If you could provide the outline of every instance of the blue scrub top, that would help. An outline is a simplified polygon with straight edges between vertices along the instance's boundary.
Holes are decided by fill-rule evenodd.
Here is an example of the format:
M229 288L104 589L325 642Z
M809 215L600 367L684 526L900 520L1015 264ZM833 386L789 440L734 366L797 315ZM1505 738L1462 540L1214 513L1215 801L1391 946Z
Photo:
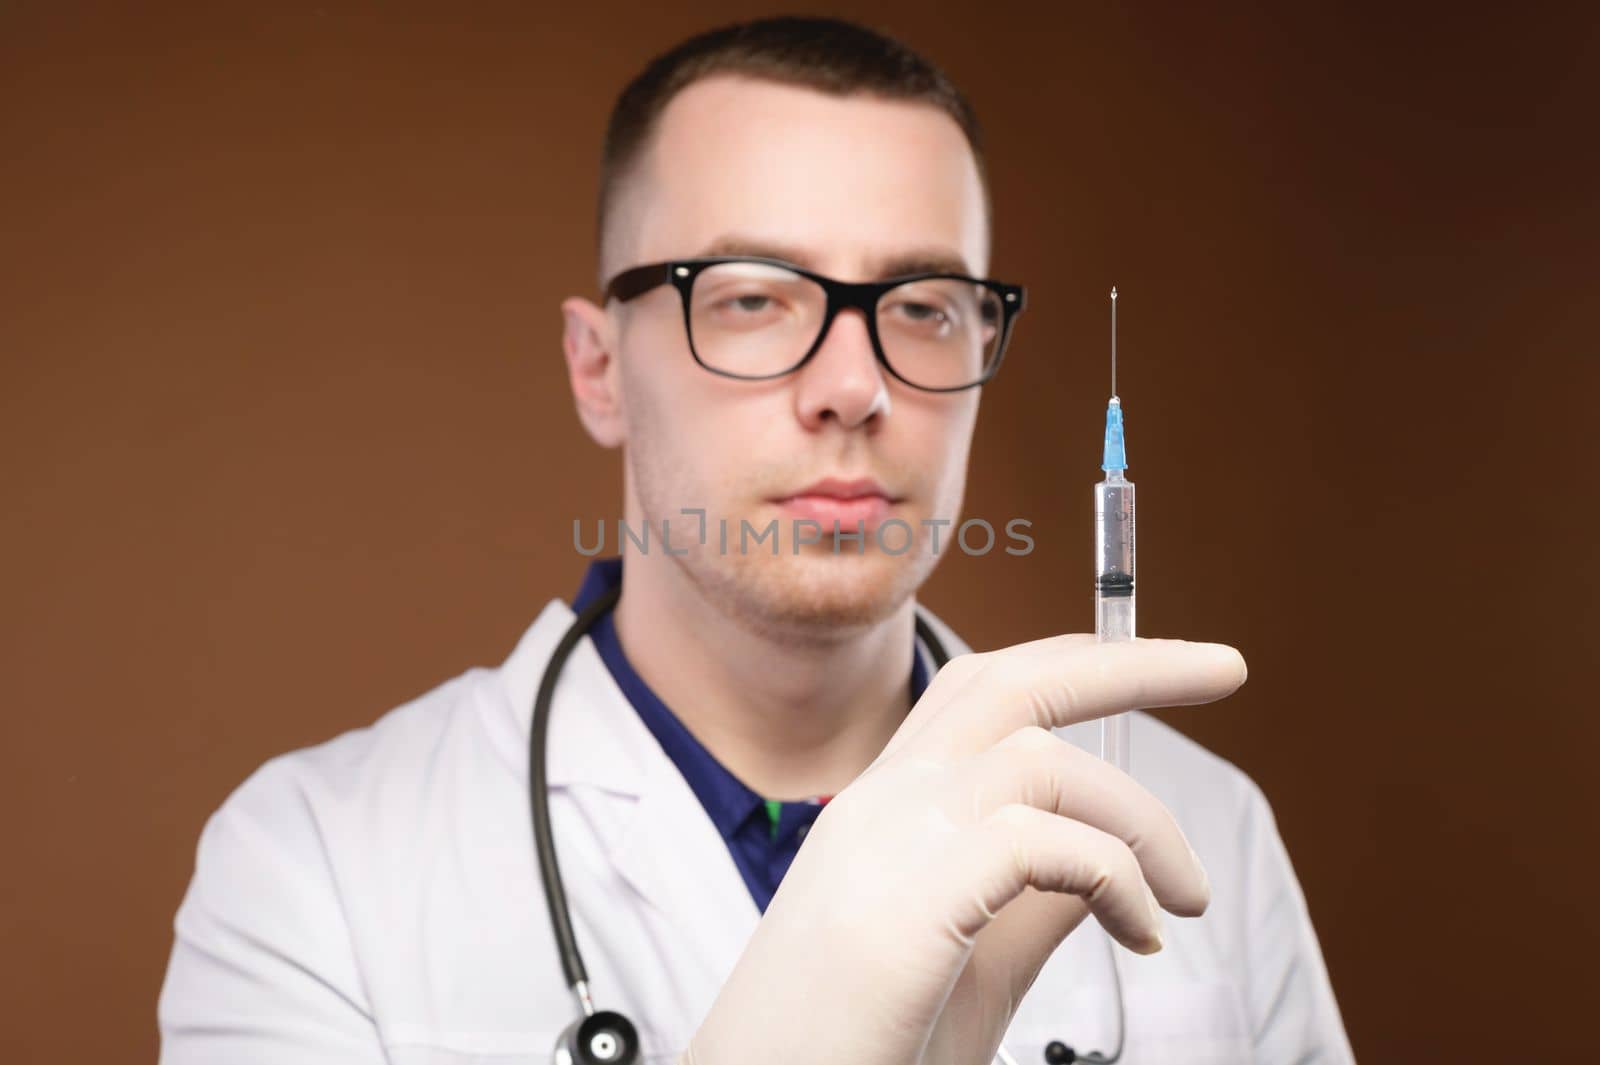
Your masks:
M760 911L764 912L812 824L829 797L790 802L764 799L718 762L631 667L618 638L610 610L597 620L588 634L614 680L689 785L728 846L731 855ZM622 558L609 558L592 561L572 605L580 613L588 604L622 583ZM928 672L914 645L910 703L914 704L929 683Z

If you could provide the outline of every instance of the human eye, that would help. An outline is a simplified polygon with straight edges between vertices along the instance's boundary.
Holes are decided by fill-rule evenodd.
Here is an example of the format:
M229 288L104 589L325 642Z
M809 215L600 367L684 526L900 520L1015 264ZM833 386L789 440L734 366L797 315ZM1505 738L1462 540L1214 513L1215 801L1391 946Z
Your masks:
M723 300L721 306L737 312L754 314L769 309L775 301L771 294L763 292L734 294Z
M913 321L926 322L942 322L947 321L949 317L942 308L928 303L906 301L898 305L900 313Z
M728 330L743 330L760 329L782 321L793 313L790 301L780 287L746 281L720 286L716 290L707 292L697 318L703 322Z
M764 327L803 313L808 302L817 302L808 284L791 271L762 263L737 261L715 265L703 272L696 282L693 301L697 320L720 328L745 330Z
M933 288L929 287L913 291L891 293L880 310L880 316L886 316L888 325L930 337L946 336L961 325L961 316L955 302Z

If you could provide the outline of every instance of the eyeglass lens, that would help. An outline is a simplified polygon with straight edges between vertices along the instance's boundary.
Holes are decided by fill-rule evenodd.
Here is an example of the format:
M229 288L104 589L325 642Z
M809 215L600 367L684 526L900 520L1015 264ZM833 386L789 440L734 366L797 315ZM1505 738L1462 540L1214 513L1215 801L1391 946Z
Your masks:
M742 377L765 377L790 371L802 360L820 336L827 310L826 290L810 278L770 264L739 262L712 265L697 275L691 291L689 321L691 342L699 359L711 369ZM948 278L906 282L884 293L876 308L876 328L886 361L905 381L927 388L957 388L982 379L997 353L1002 316L999 295L984 286Z

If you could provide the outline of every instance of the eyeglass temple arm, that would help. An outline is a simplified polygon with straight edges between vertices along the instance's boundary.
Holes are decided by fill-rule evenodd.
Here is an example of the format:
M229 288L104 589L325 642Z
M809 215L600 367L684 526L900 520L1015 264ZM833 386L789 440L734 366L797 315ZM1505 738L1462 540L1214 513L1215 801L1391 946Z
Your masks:
M671 263L656 263L631 268L615 276L607 287L605 294L605 302L614 298L623 302L631 300L657 287L670 281Z

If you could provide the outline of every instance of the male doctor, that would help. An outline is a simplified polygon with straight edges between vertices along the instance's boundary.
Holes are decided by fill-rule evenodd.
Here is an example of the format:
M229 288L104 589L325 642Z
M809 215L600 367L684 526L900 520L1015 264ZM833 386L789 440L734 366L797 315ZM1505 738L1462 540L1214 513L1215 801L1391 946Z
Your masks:
M936 672L929 641L917 638L915 593L939 559L931 538L959 516L980 389L998 365L1021 292L988 276L991 230L977 127L967 102L938 69L890 38L834 19L770 19L700 35L654 61L621 95L606 134L600 217L601 302L564 302L566 365L579 419L594 441L624 453L623 519L649 541L591 566L573 605L552 599L499 668L473 668L365 728L269 761L226 800L203 831L159 1005L164 1063L448 1065L546 1062L580 1010L560 963L530 832L530 710L554 649L580 611L621 591L560 668L549 713L546 779L552 834L595 1009L623 1013L636 1028L641 1061L716 1065L1057 1063L1123 1046L1124 1062L1346 1062L1352 1058L1303 898L1264 798L1243 773L1147 715L1133 719L1134 778L1089 754L1101 715L1222 698L1246 678L1239 653L1217 644L1063 636L975 655L937 618L927 623L955 659ZM618 1052L609 1042L582 1048L599 1062Z

